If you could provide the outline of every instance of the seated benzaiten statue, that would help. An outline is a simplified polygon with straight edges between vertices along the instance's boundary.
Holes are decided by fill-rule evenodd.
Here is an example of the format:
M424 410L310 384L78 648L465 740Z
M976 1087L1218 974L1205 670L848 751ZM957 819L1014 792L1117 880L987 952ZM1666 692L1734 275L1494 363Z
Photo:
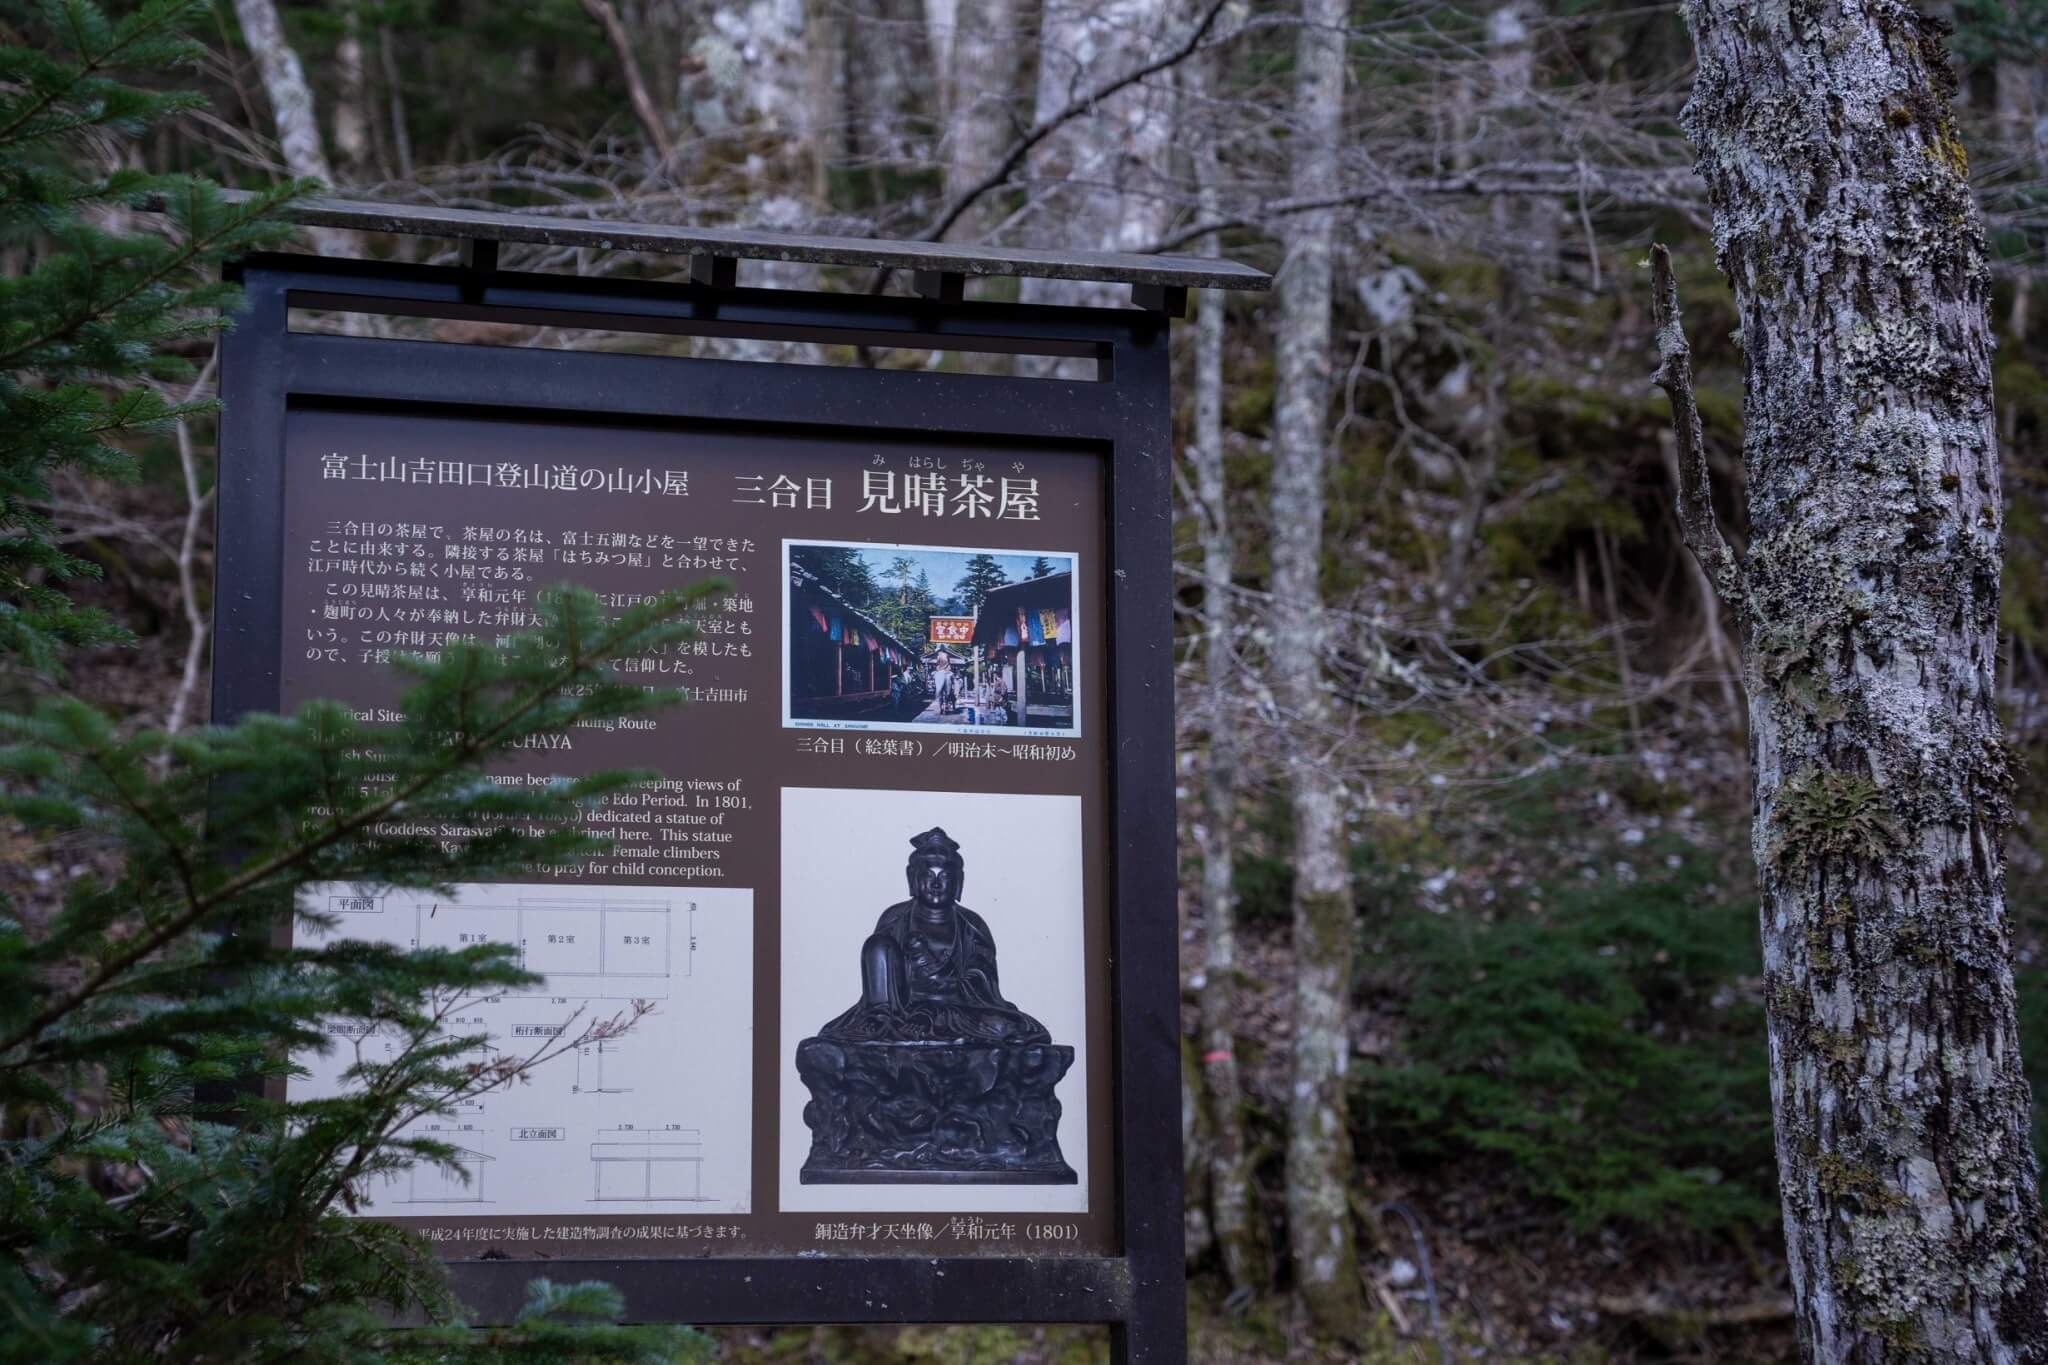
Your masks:
M910 899L885 908L860 953L861 998L796 1049L797 1070L812 1094L803 1114L814 1140L801 1174L802 1183L1074 1183L1076 1176L1061 1154L1056 1133L1062 1108L1053 1091L1073 1062L1073 1047L1053 1044L1047 1028L1001 995L994 938L983 918L959 903L965 866L957 843L936 827L914 837L906 869Z

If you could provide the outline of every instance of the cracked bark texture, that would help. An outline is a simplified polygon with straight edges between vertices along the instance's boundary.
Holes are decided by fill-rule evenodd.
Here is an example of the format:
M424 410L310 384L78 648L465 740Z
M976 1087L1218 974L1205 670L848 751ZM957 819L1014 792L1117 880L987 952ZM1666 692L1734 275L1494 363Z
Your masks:
M1712 198L1719 263L1734 288L1746 361L1745 441L1751 546L1741 573L1773 1098L1784 1225L1801 1329L1810 1356L1829 1362L2048 1360L2048 1302L2027 1089L2018 1055L2001 848L2011 774L1993 702L2001 547L1999 464L1991 400L1989 290L1981 228L1950 110L1951 80L1942 27L1895 0L1690 0L1684 12L1698 51L1698 80L1683 119Z
M1344 792L1327 752L1334 726L1322 666L1326 629L1320 579L1330 380L1334 210L1316 210L1293 217L1276 286L1279 304L1271 507L1273 615L1269 669L1290 742L1285 765L1294 814L1293 934L1295 969L1286 1202L1296 1291L1318 1325L1334 1335L1354 1335L1363 1323L1363 1305L1349 1201L1352 1162L1345 1077L1354 923ZM1307 199L1337 182L1347 11L1345 0L1303 0L1295 69L1295 105L1290 148L1292 193Z

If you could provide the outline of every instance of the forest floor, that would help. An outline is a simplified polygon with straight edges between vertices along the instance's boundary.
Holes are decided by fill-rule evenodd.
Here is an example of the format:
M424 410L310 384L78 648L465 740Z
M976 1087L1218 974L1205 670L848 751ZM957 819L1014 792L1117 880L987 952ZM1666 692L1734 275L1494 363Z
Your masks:
M1384 1172L1363 1157L1354 1200L1377 1211L1361 1258L1371 1284L1373 1324L1369 1337L1346 1350L1313 1341L1278 1293L1242 1309L1226 1304L1221 1280L1206 1266L1190 1280L1191 1358L1220 1365L1259 1362L1510 1360L1552 1362L1769 1362L1797 1360L1788 1284L1773 1226L1709 1234L1611 1221L1589 1231L1575 1230L1554 1203L1525 1196L1503 1160L1471 1155ZM1245 981L1280 984L1251 989L1238 1017L1253 1091L1282 1094L1288 1055L1287 992L1292 959L1283 934L1269 928L1241 936L1240 959ZM1353 1023L1354 1044L1363 1055L1377 1053L1406 1029L1402 1017L1367 1006ZM930 1358L967 1362L972 1354Z

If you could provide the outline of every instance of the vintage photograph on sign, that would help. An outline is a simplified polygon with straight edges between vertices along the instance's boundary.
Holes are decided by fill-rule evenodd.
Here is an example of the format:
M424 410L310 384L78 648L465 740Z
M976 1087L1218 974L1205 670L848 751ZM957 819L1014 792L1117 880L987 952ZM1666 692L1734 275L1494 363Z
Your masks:
M791 787L782 798L782 1039L780 1197L785 1210L1084 1212L1087 1208L1087 1108L1080 801L1078 797Z
M1080 665L1074 554L823 541L784 541L784 724L791 727L875 730L990 729L1041 737L1074 738L1081 733L1075 702Z
M416 1121L403 1135L448 1143L457 1155L446 1165L423 1162L359 1189L357 1211L389 1217L602 1214L746 1214L751 1205L751 1078L744 1038L752 1008L753 896L745 889L507 883L459 885L453 895L337 884L309 887L305 907L330 927L297 930L302 947L338 939L453 951L485 945L510 946L519 965L546 978L531 989L442 1001L438 1036L478 1039L477 1058L531 1054L611 1020L632 1021L630 1030L579 1045L518 1084L484 1092L449 1114ZM423 1040L338 1019L330 1021L328 1050L294 1056L307 1075L293 1086L294 1099L339 1094L361 1083L358 1067L373 1067Z

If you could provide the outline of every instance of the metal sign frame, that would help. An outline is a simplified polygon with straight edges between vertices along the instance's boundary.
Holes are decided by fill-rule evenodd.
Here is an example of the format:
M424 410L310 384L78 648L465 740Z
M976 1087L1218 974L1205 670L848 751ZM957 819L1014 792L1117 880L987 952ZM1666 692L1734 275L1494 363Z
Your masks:
M703 271L704 283L669 285L273 255L240 263L245 303L222 349L213 720L222 723L280 708L286 405L306 401L606 419L691 420L839 433L882 432L1083 443L1104 453L1108 517L1109 701L1113 1114L1119 1255L889 1258L884 1256L452 1261L448 1269L459 1296L487 1322L513 1318L533 1276L605 1279L623 1292L633 1321L701 1324L1054 1322L1107 1324L1117 1361L1176 1362L1185 1359L1178 977L1175 897L1168 308L1047 307L960 301L958 288L914 298L730 288L731 271ZM512 348L291 331L292 308L882 346L986 350L1093 357L1098 378L1088 381Z

